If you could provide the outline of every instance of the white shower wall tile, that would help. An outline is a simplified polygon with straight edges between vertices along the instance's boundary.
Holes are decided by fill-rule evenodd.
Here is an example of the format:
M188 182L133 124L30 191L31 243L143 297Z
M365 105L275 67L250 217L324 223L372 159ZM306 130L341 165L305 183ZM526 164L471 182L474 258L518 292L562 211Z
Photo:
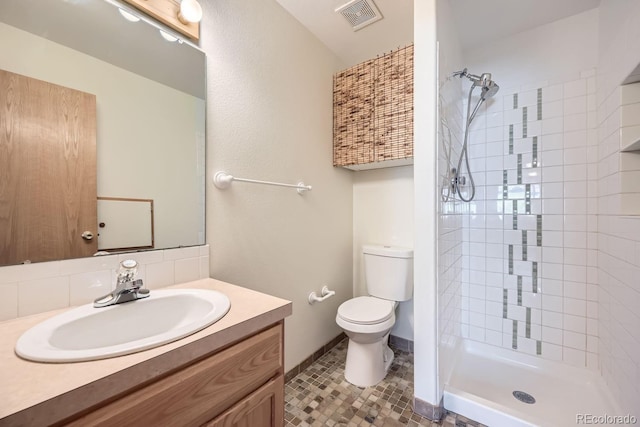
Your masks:
M120 261L124 259L134 259L139 262L138 275L149 288L154 288L181 283L175 278L192 280L209 277L208 263L209 245L203 246L165 250L139 252L98 257L0 267L0 288L4 297L0 305L0 320L4 320L87 303L109 292L115 284L116 270ZM177 263L180 276L174 273Z
M566 363L573 366L580 367L586 367L586 353L584 350L580 350L576 349L563 345L563 356L562 360Z
M482 207L474 204L466 204L453 197L440 201L438 209L438 269L439 273L438 290L438 339L444 348L449 348L461 337L473 336L479 339L483 339L484 328L479 326L470 327L470 278L479 281L479 275L470 274L469 265L476 262L469 259L470 247L474 248L473 252L479 249L474 243L484 244L484 213ZM471 130L469 140L469 150L483 155L471 161L471 169L477 172L477 182L479 190L486 182L482 175L485 169L486 145L487 137L486 124L499 119L488 115L484 108L478 112L478 126L482 125L480 130ZM461 110L455 107L461 95L461 83L457 79L442 86L440 95L446 101L442 103L441 117L446 117L448 123L462 124ZM453 126L451 142L454 154L460 152L462 135L459 126ZM438 153L438 172L441 176L449 167L441 149ZM438 134L439 146L442 147L442 135ZM478 323L478 318L474 316L474 323ZM484 196L483 189L477 192ZM471 234L469 230L480 230ZM473 286L482 284L473 282ZM474 214L472 220L469 213ZM461 286L464 278L465 286Z
M543 326L545 326L562 330L563 326L563 314L559 312L555 311L548 310L543 308L541 321Z
M587 220L587 215L564 215L563 220L564 230L571 231L584 231L588 229Z
M465 231L471 243L468 247L470 274L461 275L466 282L461 285L472 294L462 306L462 319L474 329L466 328L467 337L555 360L564 360L572 365L586 366L587 318L587 284L597 281L597 269L592 267L590 282L588 266L597 263L597 187L598 134L590 120L590 112L595 113L595 71L589 70L564 80L556 79L552 85L523 85L523 89L501 89L502 115L496 103L483 113L483 118L473 128L475 133L485 138L484 158L471 160L480 167L483 199L475 199L471 212L476 212L465 225L472 226ZM478 313L483 299L485 303L484 335L477 328L484 327L475 317L469 320L469 314ZM597 354L591 346L589 361L597 360ZM473 152L482 156L483 150L478 148ZM591 325L591 337L598 330ZM484 299L480 288L485 281Z
M542 151L555 150L560 150L565 147L564 142L564 135L561 131L556 133L553 133L544 135L539 138L539 145Z
M542 92L543 106L545 102L558 101L562 101L563 97L563 84L557 84L549 86L542 88Z
M548 119L553 118L562 117L564 109L562 100L559 100L551 102L542 102L542 119ZM543 97L544 100L544 94Z
M587 79L585 78L580 79L564 83L563 88L563 96L565 100L575 97L587 94Z
M563 116L570 116L575 114L586 113L587 111L587 96L585 95L575 97L566 99L565 98L563 105Z
M541 129L541 135L546 136L552 134L559 134L563 132L564 128L564 117L551 117L553 118L544 119L542 120Z
M563 345L563 329L555 328L547 326L542 326L541 328L542 338L542 342L549 343L557 345Z
M586 356L586 360L587 368L594 371L599 371L600 369L599 354L597 353L587 352Z

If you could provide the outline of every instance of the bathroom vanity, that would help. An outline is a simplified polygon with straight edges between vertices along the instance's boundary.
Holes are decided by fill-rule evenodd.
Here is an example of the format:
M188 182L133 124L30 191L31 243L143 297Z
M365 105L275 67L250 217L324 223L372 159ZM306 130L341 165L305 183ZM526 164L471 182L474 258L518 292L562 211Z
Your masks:
M16 356L13 349L17 339L24 331L63 310L36 315L0 323L0 392L3 397L0 407L0 426L19 426L69 425L76 426L100 425L137 426L143 425L210 426L236 425L259 426L282 426L284 413L284 318L292 313L291 302L212 279L204 279L170 287L218 290L231 299L231 309L224 317L212 325L183 339L152 349L124 356L87 362L54 364L30 362Z

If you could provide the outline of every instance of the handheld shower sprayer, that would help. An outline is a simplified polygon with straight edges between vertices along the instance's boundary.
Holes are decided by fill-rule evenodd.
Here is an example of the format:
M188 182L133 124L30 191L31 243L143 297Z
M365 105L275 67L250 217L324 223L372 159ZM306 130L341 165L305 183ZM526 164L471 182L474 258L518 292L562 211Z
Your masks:
M500 87L493 81L491 73L483 73L480 76L468 73L467 67L452 74L461 78L465 77L472 82L469 92L467 106L466 124L465 129L463 144L457 166L449 171L454 175L451 179L451 185L453 193L457 193L459 197L462 201L469 202L475 197L475 185L470 168L468 156L468 146L469 128L476 114L483 102L496 95ZM463 159L468 173L468 180L470 184L470 194L467 199L462 193L460 187L466 184L466 179L461 174ZM480 87L480 98L472 111L471 104L473 91L476 87Z

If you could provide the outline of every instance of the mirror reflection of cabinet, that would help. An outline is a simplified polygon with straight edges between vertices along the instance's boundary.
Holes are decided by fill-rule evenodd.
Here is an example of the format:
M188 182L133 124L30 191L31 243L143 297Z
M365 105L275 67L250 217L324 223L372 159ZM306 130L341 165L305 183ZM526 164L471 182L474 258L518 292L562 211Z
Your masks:
M90 94L5 71L0 69L0 105L4 106L0 119L0 186L0 264L15 264L91 256L97 250L97 240L90 237L96 234L96 97Z
M138 199L103 197L98 197L97 205L98 209L98 250L111 252L116 251L127 251L141 249L154 249L154 227L153 200L147 199Z

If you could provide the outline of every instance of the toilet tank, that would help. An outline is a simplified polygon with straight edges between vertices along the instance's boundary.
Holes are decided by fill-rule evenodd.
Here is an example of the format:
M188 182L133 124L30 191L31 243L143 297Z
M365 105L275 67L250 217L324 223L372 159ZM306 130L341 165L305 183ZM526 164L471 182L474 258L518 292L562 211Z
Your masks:
M393 301L405 301L412 298L413 284L413 250L409 248L389 246L365 245L363 249L365 280L369 295Z

